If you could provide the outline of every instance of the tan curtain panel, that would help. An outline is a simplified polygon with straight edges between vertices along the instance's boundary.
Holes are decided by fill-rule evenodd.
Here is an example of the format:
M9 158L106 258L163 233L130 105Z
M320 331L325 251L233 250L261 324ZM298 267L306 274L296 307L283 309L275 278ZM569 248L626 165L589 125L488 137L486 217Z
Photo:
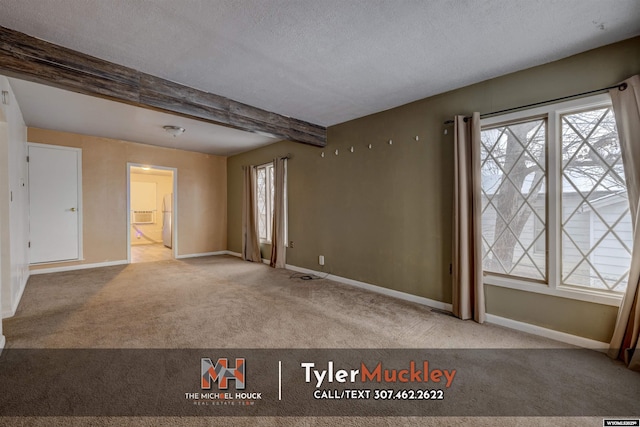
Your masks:
M256 221L257 215L256 192L256 174L255 167L251 166L243 166L243 196L242 219L242 258L248 261L261 262L260 246L259 245Z
M623 360L630 369L640 371L640 351L639 347L640 317L639 295L640 289L640 144L640 76L636 75L625 81L627 87L623 91L617 88L610 91L619 136L632 220L633 240L631 263L627 288L620 307L609 351L609 357Z
M466 120L464 116L455 116L454 121L454 228L453 251L453 299L452 303L454 315L464 320L473 318L476 322L483 323L485 319L485 304L482 273L481 244L481 217L480 158L480 118L479 113L473 113L472 117Z
M285 222L286 218L286 172L287 160L282 158L276 158L274 161L274 200L273 215L272 238L272 247L270 265L275 268L285 268L286 262Z

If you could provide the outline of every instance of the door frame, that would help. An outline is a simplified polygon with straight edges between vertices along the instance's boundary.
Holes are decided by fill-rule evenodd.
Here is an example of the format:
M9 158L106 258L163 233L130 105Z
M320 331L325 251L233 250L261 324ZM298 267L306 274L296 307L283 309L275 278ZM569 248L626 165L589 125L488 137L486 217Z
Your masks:
M131 187L130 176L132 167L148 167L152 169L168 170L173 172L172 193L172 247L171 249L173 258L177 260L178 248L178 222L177 218L178 206L177 202L178 184L177 177L178 169L173 167L169 167L146 164L127 162L126 173L126 215L127 219L126 223L127 227L127 264L131 264L131 204L130 195Z
M29 156L29 148L33 146L34 147L53 149L58 149L68 151L72 151L77 153L77 190L78 246L78 258L69 260L51 261L39 263L35 263L29 262L29 265L37 265L76 262L84 260L83 243L83 218L84 214L83 205L82 176L82 148L55 145L30 142L27 142L27 156ZM29 212L29 232L31 227L31 218L30 211L31 207L30 202L30 185L29 174L30 162L27 162L27 200ZM29 244L32 236L29 233Z

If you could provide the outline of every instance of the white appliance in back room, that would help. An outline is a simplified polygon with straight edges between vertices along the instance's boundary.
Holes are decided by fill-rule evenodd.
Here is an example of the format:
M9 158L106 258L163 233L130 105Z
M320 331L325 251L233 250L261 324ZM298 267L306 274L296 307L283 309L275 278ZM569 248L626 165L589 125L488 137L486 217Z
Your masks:
M162 231L163 243L165 247L172 248L172 193L164 195L162 208L163 218L163 224Z

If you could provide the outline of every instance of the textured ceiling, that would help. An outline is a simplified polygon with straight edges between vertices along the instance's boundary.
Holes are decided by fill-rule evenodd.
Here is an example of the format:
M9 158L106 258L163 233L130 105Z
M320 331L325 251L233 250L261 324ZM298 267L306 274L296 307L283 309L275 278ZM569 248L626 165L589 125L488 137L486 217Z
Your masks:
M640 1L636 0L288 0L82 0L0 0L0 25L126 66L268 110L322 125L332 125L490 78L551 61L640 34Z
M28 126L130 141L158 146L225 156L232 155L276 142L277 139L220 126L108 100L89 96L21 80L10 78L10 85L14 91L25 121ZM164 131L163 125L172 125L184 127L187 131L175 138Z

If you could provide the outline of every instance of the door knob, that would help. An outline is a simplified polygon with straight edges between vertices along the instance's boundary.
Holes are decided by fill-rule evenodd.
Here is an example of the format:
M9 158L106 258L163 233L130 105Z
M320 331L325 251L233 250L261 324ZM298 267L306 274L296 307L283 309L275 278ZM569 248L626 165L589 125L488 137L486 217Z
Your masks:
M77 210L75 209L77 208L74 207L70 208L71 213L72 212L75 212Z

